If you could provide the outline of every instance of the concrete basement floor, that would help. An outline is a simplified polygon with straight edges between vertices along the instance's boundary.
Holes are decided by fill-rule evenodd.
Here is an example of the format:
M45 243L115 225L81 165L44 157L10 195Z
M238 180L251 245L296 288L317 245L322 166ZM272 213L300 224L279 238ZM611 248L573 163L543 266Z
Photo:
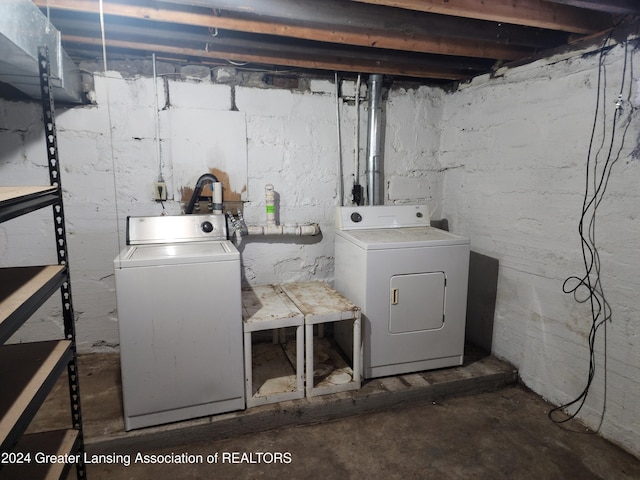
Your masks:
M540 398L517 383L517 372L507 364L471 348L465 355L465 364L459 367L366 381L360 390L251 408L247 410L128 432L123 431L119 360L118 354L81 355L79 359L80 382L87 454L117 454L121 457L116 464L98 463L87 465L88 479L257 479L307 478L340 479L380 478L391 479L581 479L640 479L640 460L575 423L570 426L573 432L555 425L546 416L551 407ZM30 431L67 427L69 418L66 379L59 382L30 427ZM202 455L202 463L182 464L134 463L137 453L144 455ZM218 453L218 463L207 464L207 456ZM131 457L131 466L126 466L121 458ZM279 455L286 463L273 462ZM76 478L74 468L68 478Z

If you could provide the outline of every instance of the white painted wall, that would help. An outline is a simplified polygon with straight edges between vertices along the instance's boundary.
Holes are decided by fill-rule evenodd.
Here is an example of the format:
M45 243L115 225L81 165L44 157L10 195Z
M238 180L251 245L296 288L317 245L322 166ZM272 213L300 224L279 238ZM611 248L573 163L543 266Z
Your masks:
M442 209L453 230L468 235L472 242L472 250L500 259L500 267L493 347L495 353L516 365L524 383L554 403L564 403L578 396L586 384L588 367L588 336L592 321L588 304L578 304L570 294L563 293L563 281L570 275L584 276L577 228L583 201L587 152L594 115L598 78L598 54L583 58L577 54L564 58L558 57L505 71L499 79L479 78L445 98L439 160L446 172ZM615 156L627 122L631 121L619 159L614 165L605 197L598 210L596 237L602 264L602 284L614 315L607 327L607 401L602 433L640 457L640 308L639 241L640 183L640 115L631 109L640 107L638 95L638 71L631 72L631 65L640 61L640 54L629 46L623 107L616 131ZM618 45L604 59L607 87L604 102L608 146L612 118L623 72L624 47ZM600 331L596 343L597 373L581 417L594 429L599 424L604 398L604 330ZM594 151L599 147L604 127L599 124ZM600 153L600 168L606 159L606 148Z
M500 79L481 77L449 95L434 87L390 91L386 105L385 175L388 203L427 203L434 218L449 218L451 230L470 236L474 250L501 260L493 351L517 366L526 385L556 403L573 399L586 381L589 312L561 290L565 276L582 273L577 224L582 198L586 151L593 114L598 57L574 55L506 70ZM249 224L264 221L264 184L272 183L279 195L280 222L320 222L323 236L296 240L248 239L241 244L244 281L251 284L333 278L333 209L338 203L336 109L333 82L316 80L304 91L215 84L206 75L202 82L171 80L158 82L162 100L168 84L170 107L161 102L160 126L163 175L174 198L178 198L181 186L193 184L205 167L246 168L245 216ZM70 262L80 350L117 349L117 318L112 261L124 244L125 216L161 214L161 207L150 199L159 168L155 152L153 82L148 78L123 79L110 72L108 80L96 74L95 105L58 110L59 141L67 215ZM635 114L621 159L617 162L600 212L598 238L603 260L603 283L615 315L608 329L608 403L602 434L640 456L640 438L640 385L638 271L639 160L631 152L637 147L640 128ZM0 101L0 185L47 183L47 175L39 105ZM0 225L1 265L36 264L55 262L50 212L38 212ZM216 149L211 156L207 141L193 145L185 131L186 109L198 109L200 117L222 121L227 117L245 132L241 135L216 135L216 124L211 130ZM56 298L43 307L12 340L32 341L62 332ZM352 183L355 113L352 99L341 103L346 202L349 198ZM583 416L591 426L597 425L603 397L602 339L598 340L598 374ZM622 68L622 49L616 47L606 59L610 107ZM366 104L361 105L361 169L365 168ZM633 106L639 105L638 78L634 78ZM171 214L180 213L179 201L166 202Z
M312 80L307 88L296 91L268 88L263 85L244 87L213 83L208 75L201 81L183 81L172 75L157 80L161 161L157 161L155 137L155 97L152 77L123 78L119 73L95 74L94 105L56 110L69 245L69 251L79 351L92 351L118 348L117 315L112 261L124 245L127 215L161 215L161 205L152 201L153 187L160 171L167 184L170 200L165 204L169 214L180 214L180 188L194 186L199 176L214 167L229 174L231 190L242 193L247 224L265 224L264 186L273 183L278 197L280 223L319 223L323 234L316 237L245 237L241 245L244 283L257 284L333 278L333 227L335 206L339 204L337 176L338 152L335 87L332 81ZM426 89L415 92L392 91L387 109L387 122L392 132L387 162L394 202L431 202L436 209L441 198L442 178L438 174L425 183L424 178L439 168L428 166L436 152L441 91ZM40 105L0 101L0 185L46 184L48 179ZM0 224L0 265L13 265L55 263L50 211L42 211ZM344 82L346 99L340 101L345 188L345 202L349 202L354 170L355 110L353 99L354 82ZM48 338L62 331L58 298L52 299L13 337L12 341L31 341ZM361 103L361 168L364 172L366 143L366 103Z

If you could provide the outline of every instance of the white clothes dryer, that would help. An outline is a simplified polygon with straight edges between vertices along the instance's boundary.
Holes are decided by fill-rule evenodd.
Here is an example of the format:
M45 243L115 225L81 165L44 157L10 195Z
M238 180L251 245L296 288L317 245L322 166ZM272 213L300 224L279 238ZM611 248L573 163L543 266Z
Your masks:
M363 372L365 379L459 365L463 362L470 241L466 238L430 226L429 210L423 205L338 207L336 214L335 253L335 288L362 309ZM335 337L347 353L348 343L342 332L338 331Z

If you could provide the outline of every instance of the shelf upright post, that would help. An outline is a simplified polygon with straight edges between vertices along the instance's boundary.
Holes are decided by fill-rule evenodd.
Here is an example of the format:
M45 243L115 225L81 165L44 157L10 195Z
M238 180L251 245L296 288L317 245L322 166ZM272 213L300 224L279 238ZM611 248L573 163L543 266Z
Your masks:
M50 65L48 47L44 46L38 48L38 54L43 118L50 180L50 184L57 187L58 200L53 205L53 214L58 265L64 265L66 272L66 280L61 287L61 291L65 338L71 340L72 358L68 365L68 373L71 409L73 427L78 431L78 452L84 452L84 446L78 372L76 343L75 322L72 299L68 260L64 212L57 143L57 135L55 121L55 105L50 83ZM83 459L84 455L80 455L80 459L76 466L78 480L86 480L86 467Z

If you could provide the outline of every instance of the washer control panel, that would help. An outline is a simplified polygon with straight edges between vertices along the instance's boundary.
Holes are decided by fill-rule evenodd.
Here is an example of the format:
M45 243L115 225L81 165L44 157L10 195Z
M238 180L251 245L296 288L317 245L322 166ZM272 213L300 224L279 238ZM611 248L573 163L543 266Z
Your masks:
M377 205L375 206L337 207L335 225L338 230L365 229L430 226L430 216L426 205Z
M127 245L133 245L163 243L173 243L215 240L227 240L227 232L226 215L211 214L193 215L186 215L143 217L127 217Z

